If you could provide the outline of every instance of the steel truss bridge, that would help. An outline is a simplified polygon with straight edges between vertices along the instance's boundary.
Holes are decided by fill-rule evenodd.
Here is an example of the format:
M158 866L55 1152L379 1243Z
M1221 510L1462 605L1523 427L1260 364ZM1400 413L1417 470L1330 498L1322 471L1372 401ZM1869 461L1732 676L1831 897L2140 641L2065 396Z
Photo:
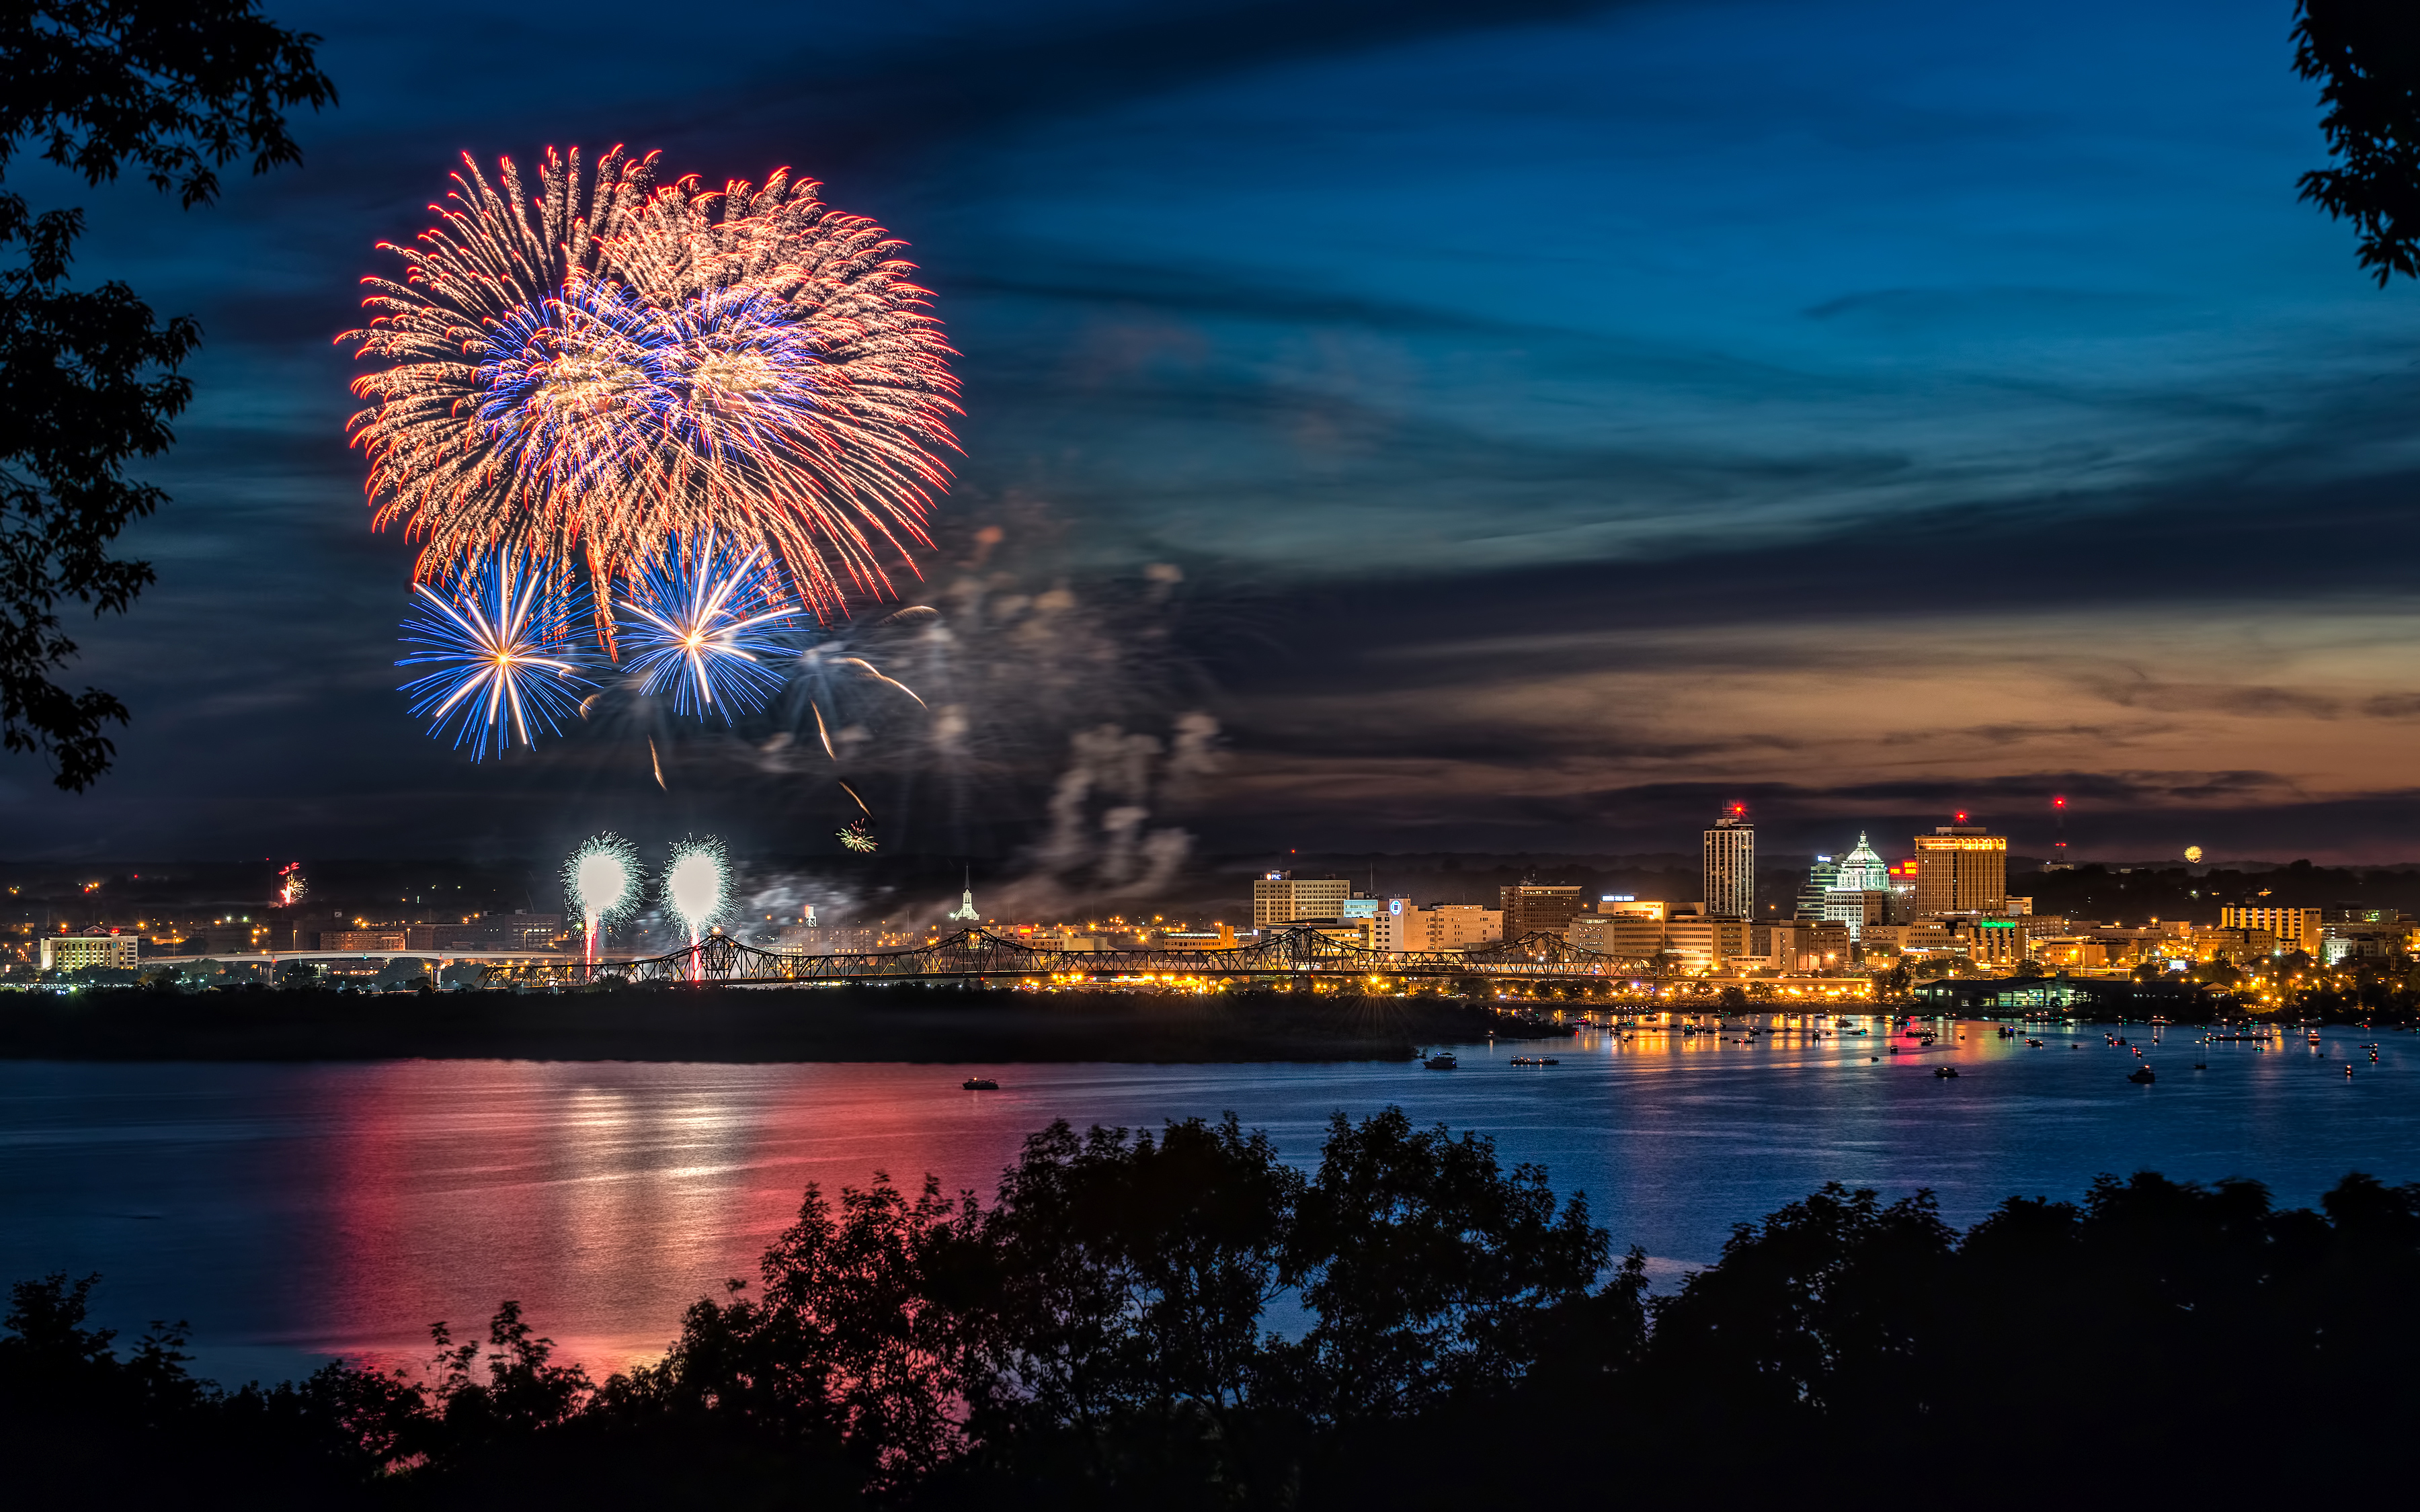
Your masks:
M1392 951L1363 949L1308 928L1289 929L1251 944L1229 948L1077 951L1037 949L975 927L919 948L902 950L810 955L763 949L718 933L682 950L639 960L547 964L527 961L489 968L491 980L575 983L613 979L633 982L816 983L1050 979L1103 981L1180 979L1440 977L1535 980L1652 980L1651 964L1589 951L1544 932L1462 951Z

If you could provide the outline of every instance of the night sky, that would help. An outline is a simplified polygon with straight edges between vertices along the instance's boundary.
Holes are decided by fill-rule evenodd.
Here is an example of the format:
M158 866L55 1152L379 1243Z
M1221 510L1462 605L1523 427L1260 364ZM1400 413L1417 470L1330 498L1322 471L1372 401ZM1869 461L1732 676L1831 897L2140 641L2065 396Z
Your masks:
M82 277L117 276L207 331L178 451L146 471L176 502L129 542L161 575L131 617L90 625L77 670L133 708L117 771L86 796L58 795L26 758L0 769L12 857L541 855L606 825L644 839L718 827L739 852L839 857L832 769L767 720L726 735L625 723L480 766L425 737L393 689L411 548L371 533L345 424L356 281L425 224L456 158L625 142L714 180L790 165L908 240L963 360L965 457L905 597L942 609L940 625L861 640L946 717L865 702L843 754L893 847L1132 887L1192 855L1271 849L1683 851L1725 799L1754 805L1773 850L1838 849L1969 809L2040 855L2055 792L2088 857L2420 859L2415 478L2415 290L2369 284L2346 229L2295 200L2295 176L2323 161L2313 88L2291 76L2288 1L2106 4L272 4L281 23L318 32L342 107L299 124L307 161L188 214L139 186L92 193L20 163L12 187L92 211Z

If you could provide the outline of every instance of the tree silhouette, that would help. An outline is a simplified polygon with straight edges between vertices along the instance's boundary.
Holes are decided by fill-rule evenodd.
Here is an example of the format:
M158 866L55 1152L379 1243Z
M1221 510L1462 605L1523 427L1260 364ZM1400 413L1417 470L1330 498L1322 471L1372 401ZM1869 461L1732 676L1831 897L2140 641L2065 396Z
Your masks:
M761 1294L740 1281L692 1307L665 1359L594 1387L504 1303L478 1344L439 1328L426 1379L334 1365L298 1385L224 1392L186 1374L181 1326L158 1325L130 1356L86 1319L92 1281L19 1283L0 1340L0 1458L15 1505L215 1504L326 1509L615 1504L681 1507L1389 1508L1936 1500L2031 1508L2086 1486L2153 1484L2218 1505L2274 1504L2315 1474L2307 1446L2242 1452L2213 1432L2321 1405L2351 1446L2318 1467L2339 1500L2408 1489L2391 1433L2420 1406L2420 1325L2407 1301L2420 1279L2420 1188L2349 1175L2314 1210L2276 1208L2258 1182L2102 1177L2076 1202L2016 1196L1961 1234L1921 1192L1896 1201L1835 1184L1734 1230L1717 1260L1651 1301L1637 1251L1619 1264L1577 1201L1559 1203L1535 1167L1502 1168L1485 1138L1420 1129L1397 1109L1332 1123L1319 1166L1305 1174L1236 1121L1171 1123L1157 1134L1054 1125L1032 1137L988 1207L877 1180L830 1202L814 1192L763 1259ZM1843 1458L1876 1432L1911 1438L1923 1454ZM1945 1438L1983 1445L1965 1459L1932 1450Z
M199 342L199 326L184 316L161 322L123 282L78 291L66 283L84 212L69 207L34 212L21 193L0 188L0 243L21 258L0 270L0 745L45 756L58 787L80 792L108 769L116 748L102 728L129 717L122 702L98 687L73 693L51 680L78 650L59 621L63 599L122 614L155 577L149 564L108 554L122 529L165 501L161 489L128 479L126 463L164 452L192 386L177 370ZM334 102L334 86L313 62L315 37L276 28L247 0L26 0L0 10L0 181L19 149L39 141L40 157L99 186L130 167L188 209L216 198L219 168L247 154L256 175L301 160L282 110Z
M2303 79L2321 81L2322 131L2338 166L2304 173L2301 198L2319 204L2335 219L2353 221L2359 234L2358 260L2383 287L2395 273L2420 278L2420 11L2404 0L2298 0L2295 69Z

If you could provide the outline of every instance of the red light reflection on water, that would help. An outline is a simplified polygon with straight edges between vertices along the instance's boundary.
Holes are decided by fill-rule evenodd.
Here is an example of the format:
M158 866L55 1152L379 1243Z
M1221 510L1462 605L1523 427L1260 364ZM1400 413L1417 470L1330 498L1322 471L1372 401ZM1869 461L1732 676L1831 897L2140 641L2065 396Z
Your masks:
M386 1365L426 1361L429 1322L445 1319L458 1341L479 1336L499 1300L520 1300L530 1323L597 1375L659 1353L676 1331L682 1310L732 1277L754 1279L757 1256L795 1216L806 1184L863 1184L881 1167L910 1187L930 1170L951 1193L970 1185L987 1194L1025 1134L1051 1116L1014 1093L965 1093L962 1070L925 1066L697 1067L618 1064L408 1062L344 1070L350 1097L334 1119L328 1256L313 1281L307 1347Z

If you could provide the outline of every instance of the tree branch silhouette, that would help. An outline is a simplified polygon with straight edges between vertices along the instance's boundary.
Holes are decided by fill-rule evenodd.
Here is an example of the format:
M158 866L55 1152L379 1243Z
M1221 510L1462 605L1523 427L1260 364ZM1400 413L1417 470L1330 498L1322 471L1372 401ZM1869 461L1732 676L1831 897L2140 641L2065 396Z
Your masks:
M0 269L0 746L45 756L59 788L82 792L108 769L116 749L103 729L130 718L124 703L100 687L74 693L53 680L79 650L61 625L61 603L74 599L100 613L124 613L155 576L148 563L113 558L110 548L126 526L168 501L160 488L127 478L127 463L165 452L193 388L177 371L199 342L200 327L185 316L163 321L121 281L78 291L67 280L84 213L70 207L34 211L21 193L0 188L0 248L15 249L18 260ZM130 168L189 209L216 198L219 168L248 155L255 175L302 161L283 113L295 104L332 105L335 87L314 63L315 36L282 30L258 13L253 0L18 0L0 8L0 181L22 148L39 142L40 158L101 185Z

